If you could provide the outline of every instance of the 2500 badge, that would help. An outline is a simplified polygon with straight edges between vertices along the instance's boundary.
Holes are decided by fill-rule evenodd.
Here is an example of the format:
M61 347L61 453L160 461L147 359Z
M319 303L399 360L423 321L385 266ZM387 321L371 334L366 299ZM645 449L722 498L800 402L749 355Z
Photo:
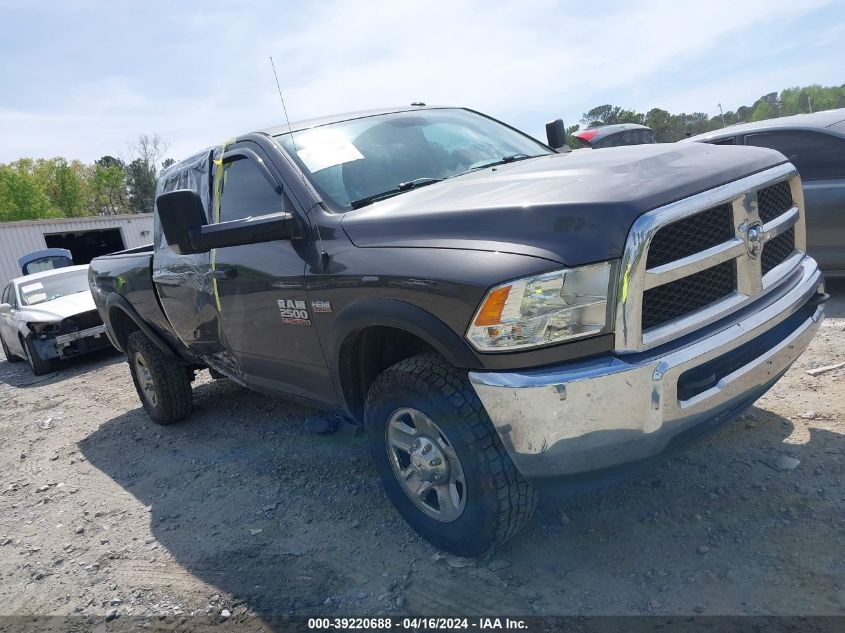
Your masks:
M289 300L278 300L277 303L278 304L283 323L293 325L311 325L310 315L305 301L299 300Z

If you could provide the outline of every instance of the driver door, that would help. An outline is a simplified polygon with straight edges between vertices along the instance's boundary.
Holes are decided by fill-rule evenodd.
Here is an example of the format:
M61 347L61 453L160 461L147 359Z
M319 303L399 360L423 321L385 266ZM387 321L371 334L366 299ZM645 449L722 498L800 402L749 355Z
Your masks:
M334 392L315 328L311 323L309 303L305 287L305 262L301 253L307 242L302 234L297 239L220 248L212 251L210 265L216 306L224 347L234 355L248 387L283 392L308 399L321 401ZM257 143L244 141L229 147L215 170L223 169L221 174L214 174L219 185L219 206L214 221L222 222L286 211L299 218L299 225L303 234L306 220L294 207L281 185L281 178Z

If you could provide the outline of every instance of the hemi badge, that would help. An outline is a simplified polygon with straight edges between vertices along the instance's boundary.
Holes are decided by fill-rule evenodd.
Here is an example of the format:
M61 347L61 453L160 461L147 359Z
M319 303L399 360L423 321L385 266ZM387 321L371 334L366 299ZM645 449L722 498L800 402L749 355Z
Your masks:
M331 302L323 300L315 300L311 302L312 311L315 313L331 313L332 309Z

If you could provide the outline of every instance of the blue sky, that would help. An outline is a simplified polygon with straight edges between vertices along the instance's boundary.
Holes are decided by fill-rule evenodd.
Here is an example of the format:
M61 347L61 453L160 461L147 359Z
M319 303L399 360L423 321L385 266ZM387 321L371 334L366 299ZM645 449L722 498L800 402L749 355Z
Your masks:
M486 112L539 136L545 121L560 116L571 125L591 106L610 103L644 111L655 106L675 111L704 111L715 115L719 101L728 110L753 101L762 94L798 84L845 84L845 2L841 0L718 0L690 3L679 0L615 0L603 3L536 1L495 3L472 0L275 2L260 0L145 2L25 2L0 0L0 163L22 157L62 156L91 161L105 154L127 157L129 144L141 133L158 133L169 142L169 155L177 159L236 134L281 123L281 108L267 57L274 56L292 119L414 102L466 105Z

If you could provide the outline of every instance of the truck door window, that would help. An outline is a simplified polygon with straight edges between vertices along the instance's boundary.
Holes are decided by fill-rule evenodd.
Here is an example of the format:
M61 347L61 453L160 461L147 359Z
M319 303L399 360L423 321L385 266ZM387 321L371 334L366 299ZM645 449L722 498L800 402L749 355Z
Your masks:
M224 172L221 193L221 200L220 221L227 221L270 214L285 210L282 196L277 194L252 160L247 157L223 164Z
M735 137L729 137L720 139L709 142L714 145L735 145L736 140Z
M792 131L753 134L746 137L746 144L776 149L786 156L798 170L803 181L827 179L845 178L845 161L842 157L845 153L845 140L828 135L814 132Z

